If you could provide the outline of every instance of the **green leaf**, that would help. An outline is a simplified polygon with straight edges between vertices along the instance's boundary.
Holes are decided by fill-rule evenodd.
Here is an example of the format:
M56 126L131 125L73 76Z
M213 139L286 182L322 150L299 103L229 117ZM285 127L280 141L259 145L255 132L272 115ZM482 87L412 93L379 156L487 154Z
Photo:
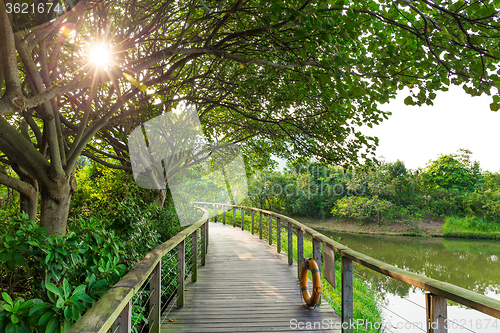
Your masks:
M38 319L38 324L39 326L43 326L47 324L51 318L53 318L55 313L51 310L52 311L47 312L41 316L39 320Z
M12 299L6 292L2 292L2 296L3 298L8 304L13 305L13 303Z
M59 321L58 323L57 317L53 317L49 322L47 325L45 332L46 333L54 333L58 327L59 325Z
M8 304L4 304L3 307L6 311L10 312L14 312L12 305Z
M84 285L80 285L78 286L74 289L72 294L71 296L79 295L85 293L86 286Z
M66 299L70 296L71 288L69 284L69 283L66 278L64 278L63 283L64 298Z
M60 298L59 298L56 303L56 307L58 308L62 308L65 302L64 299Z
M490 110L495 112L499 110L500 108L500 103L491 103L490 106Z
M27 264L27 262L25 258L19 253L14 253L13 255L15 263L18 265L23 266Z
M92 303L92 298L85 294L83 295L81 295L77 296L78 300L81 300L87 302Z
M13 323L15 324L19 322L19 317L14 314L12 314L11 317L12 324Z
M404 104L407 105L412 105L414 104L413 100L411 96L409 96L404 99Z
M47 290L61 297L63 297L63 296L60 291L56 286L51 283L47 283L45 286Z
M30 300L28 301L27 301L21 304L19 308L21 310L26 309L32 306L35 303L31 300Z
M104 279L102 279L96 282L95 283L95 284L89 289L94 290L98 289L107 285L107 281Z
M19 326L12 322L9 322L6 327L5 329L5 333L21 333L21 330Z
M48 262L50 262L54 259L54 255L51 251L47 257L46 256L45 263L48 264L50 263Z
M46 309L51 308L52 305L49 303L40 303L42 304L37 304L30 309L28 317L36 317L41 316Z
M68 321L72 319L72 312L70 308L71 307L66 307L64 310L64 316Z
M80 314L77 307L75 306L73 306L71 307L72 311L72 318L75 322L76 321L80 318Z

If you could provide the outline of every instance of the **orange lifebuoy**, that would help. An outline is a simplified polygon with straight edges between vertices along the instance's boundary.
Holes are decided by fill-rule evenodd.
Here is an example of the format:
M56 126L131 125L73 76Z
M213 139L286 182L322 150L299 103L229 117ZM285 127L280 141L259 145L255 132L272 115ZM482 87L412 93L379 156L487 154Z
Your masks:
M320 271L316 263L312 258L307 258L302 265L300 277L300 285L303 299L307 305L311 307L317 305L318 303L321 291L321 284ZM310 295L308 290L308 286L307 271L310 270L312 274L313 286L312 291L312 295Z

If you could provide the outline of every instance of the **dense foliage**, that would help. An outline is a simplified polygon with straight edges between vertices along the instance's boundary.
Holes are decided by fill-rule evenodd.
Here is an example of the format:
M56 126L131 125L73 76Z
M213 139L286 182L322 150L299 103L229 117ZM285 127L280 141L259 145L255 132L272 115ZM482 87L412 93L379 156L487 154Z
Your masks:
M75 193L70 212L70 222L66 235L47 235L47 230L24 214L16 216L12 213L18 208L16 197L3 205L0 215L0 288L2 295L0 302L0 332L64 332L137 262L149 251L181 230L172 205L167 201L164 207L160 208L151 203L151 193L136 187L129 174L122 171L107 169L95 164L81 163L76 175L81 186ZM137 313L134 317L139 322L141 314Z
M403 162L399 161L390 163L381 162L374 166L369 166L348 170L333 165L316 163L305 160L298 160L288 164L283 172L268 170L256 175L250 185L250 204L284 212L288 214L304 215L324 218L334 216L338 218L380 222L387 220L419 219L433 217L459 216L473 218L480 218L493 222L500 222L500 173L481 172L479 163L471 161L471 151L461 150L454 154L442 155L422 169L412 170L406 168Z

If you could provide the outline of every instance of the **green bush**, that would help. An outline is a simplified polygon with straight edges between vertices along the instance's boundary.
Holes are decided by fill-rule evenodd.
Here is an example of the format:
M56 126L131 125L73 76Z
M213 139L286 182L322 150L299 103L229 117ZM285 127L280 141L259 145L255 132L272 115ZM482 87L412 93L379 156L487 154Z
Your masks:
M376 221L380 223L381 219L381 215L394 205L390 202L383 199L379 199L378 196L366 197L353 196L349 197L345 197L337 201L332 213L335 216L360 220L364 220L368 219Z
M124 251L124 246L114 232L104 229L100 223L92 218L87 220L81 219L73 223L65 236L46 236L46 229L38 225L24 214L17 217L4 219L0 239L0 266L2 277L7 277L10 283L3 284L2 301L0 301L0 332L64 332L114 284L123 276L127 267L121 263L121 256Z

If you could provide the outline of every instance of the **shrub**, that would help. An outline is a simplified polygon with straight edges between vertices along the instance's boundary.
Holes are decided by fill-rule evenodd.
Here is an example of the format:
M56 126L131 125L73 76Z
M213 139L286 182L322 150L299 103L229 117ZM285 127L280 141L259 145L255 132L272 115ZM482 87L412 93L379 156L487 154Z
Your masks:
M75 221L64 236L46 236L46 229L38 225L24 214L17 217L6 219L3 223L2 233L0 237L0 267L3 277L12 283L2 283L3 294L0 303L0 331L17 332L29 332L33 331L48 332L64 332L107 291L109 287L118 281L125 273L126 267L120 262L124 246L114 232L104 229L99 221L92 219ZM17 296L14 300L11 295Z
M380 223L381 219L381 215L394 205L387 200L379 199L378 196L368 197L352 196L350 197L345 197L337 201L332 213L335 216L360 220L371 219Z

